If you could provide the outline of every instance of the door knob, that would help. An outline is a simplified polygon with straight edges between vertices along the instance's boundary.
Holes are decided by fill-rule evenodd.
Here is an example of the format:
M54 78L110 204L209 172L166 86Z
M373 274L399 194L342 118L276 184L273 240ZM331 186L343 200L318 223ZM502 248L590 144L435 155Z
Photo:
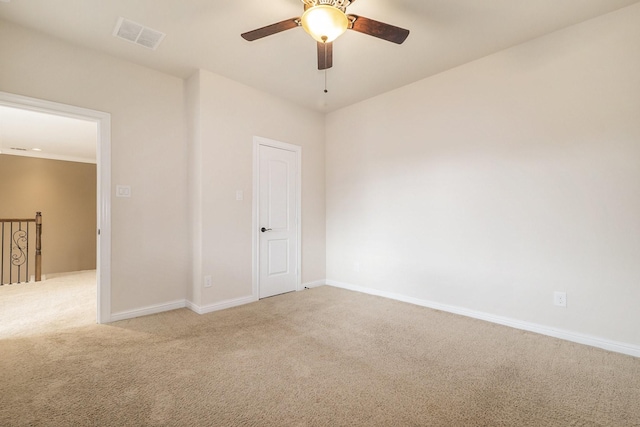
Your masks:
M269 228L262 227L261 230L261 232L272 231L272 230L273 229Z

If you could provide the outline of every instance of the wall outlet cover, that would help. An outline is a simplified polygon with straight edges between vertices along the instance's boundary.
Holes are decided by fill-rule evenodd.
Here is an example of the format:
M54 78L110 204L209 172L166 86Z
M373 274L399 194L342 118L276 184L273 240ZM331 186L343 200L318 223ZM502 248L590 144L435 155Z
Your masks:
M565 292L558 291L554 292L554 305L562 307L566 307L567 303L567 299L566 292Z

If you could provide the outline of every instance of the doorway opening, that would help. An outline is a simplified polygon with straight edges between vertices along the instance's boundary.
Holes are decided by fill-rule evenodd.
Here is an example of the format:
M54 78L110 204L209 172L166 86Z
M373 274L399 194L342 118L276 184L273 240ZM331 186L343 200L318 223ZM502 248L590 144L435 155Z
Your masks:
M96 211L97 215L96 222L97 227L96 248L96 280L97 294L96 303L97 323L109 323L111 315L111 268L110 264L111 244L111 205L110 201L111 183L110 134L110 114L98 111L4 92L0 92L0 106L70 118L95 123L96 127Z

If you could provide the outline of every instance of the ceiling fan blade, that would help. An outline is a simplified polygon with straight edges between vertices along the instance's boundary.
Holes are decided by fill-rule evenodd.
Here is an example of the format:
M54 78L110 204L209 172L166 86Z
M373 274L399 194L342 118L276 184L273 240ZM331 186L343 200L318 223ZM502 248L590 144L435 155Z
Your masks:
M318 69L318 70L322 70L327 69L332 67L332 58L333 46L332 42L327 43L317 42Z
M352 23L350 29L366 34L385 40L398 44L402 44L409 35L409 30L363 17L355 15L348 15L349 18Z
M287 20L286 20L273 24L251 31L241 34L241 37L248 41L252 41L268 36L287 30L294 28L299 26L299 18L292 18Z

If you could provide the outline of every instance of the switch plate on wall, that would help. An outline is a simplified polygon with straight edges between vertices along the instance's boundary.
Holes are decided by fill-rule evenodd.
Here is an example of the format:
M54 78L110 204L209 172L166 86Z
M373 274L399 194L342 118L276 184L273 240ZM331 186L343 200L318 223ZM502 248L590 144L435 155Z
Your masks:
M209 275L204 277L204 286L205 288L209 288L212 287L212 276Z
M131 197L131 186L127 185L116 185L116 197L127 197L125 198Z

